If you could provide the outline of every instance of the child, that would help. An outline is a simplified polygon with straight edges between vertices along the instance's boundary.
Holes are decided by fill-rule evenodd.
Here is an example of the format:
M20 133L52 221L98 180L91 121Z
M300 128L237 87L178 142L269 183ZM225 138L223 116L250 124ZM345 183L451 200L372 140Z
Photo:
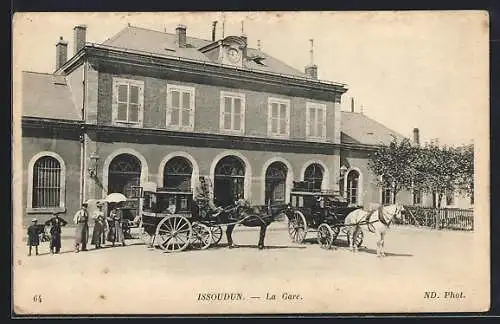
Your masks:
M33 217L32 221L32 225L29 226L27 232L28 236L28 240L29 252L28 256L31 256L32 247L34 246L35 247L36 255L39 255L38 251L39 239L40 230L37 224L37 219Z

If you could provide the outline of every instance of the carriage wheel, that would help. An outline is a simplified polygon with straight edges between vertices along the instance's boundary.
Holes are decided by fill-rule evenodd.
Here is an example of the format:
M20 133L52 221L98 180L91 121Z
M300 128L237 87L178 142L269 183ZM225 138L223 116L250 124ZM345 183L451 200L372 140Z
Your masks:
M325 249L330 249L333 243L334 239L334 233L331 227L327 224L322 223L318 228L317 236L317 240L321 247Z
M191 224L188 219L182 216L178 215L169 215L160 221L157 227L156 232L156 239L158 243L158 246L167 252L179 252L185 249L189 245L192 234L192 228Z
M220 226L212 226L210 227L212 238L212 244L215 245L216 245L221 241L223 233L222 232L222 227Z
M294 211L293 215L289 218L288 227L288 231L291 238L293 242L300 243L298 244L302 243L307 233L307 225L306 220L302 212L298 211Z
M364 234L361 228L359 228L355 234L354 239L354 246L358 247L359 248L363 242Z
M192 226L193 234L191 239L191 243L195 249L199 249L203 250L208 248L211 245L212 241L212 234L211 229L207 226L201 223L193 223Z

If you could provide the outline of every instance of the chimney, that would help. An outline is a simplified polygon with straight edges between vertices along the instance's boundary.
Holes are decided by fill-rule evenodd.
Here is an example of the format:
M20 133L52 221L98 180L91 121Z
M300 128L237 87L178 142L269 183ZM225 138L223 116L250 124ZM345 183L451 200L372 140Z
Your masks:
M310 39L311 46L310 53L310 64L305 67L305 74L309 77L315 79L319 78L317 76L318 67L314 64L313 59L314 52L312 51L314 50L313 45L314 40L312 39Z
M85 45L86 41L86 32L87 26L85 25L78 25L73 28L74 32L74 55L78 53Z
M351 112L355 112L354 99L355 98L351 97Z
M212 41L215 41L216 37L216 29L217 21L213 21L212 24Z
M179 25L176 27L176 31L177 41L178 47L185 47L186 45L186 31L187 27L184 25Z
M419 129L418 128L414 128L413 131L413 140L415 145L420 146L419 131Z
M66 63L67 59L67 50L68 42L63 40L63 39L62 35L56 45L56 70L57 70Z

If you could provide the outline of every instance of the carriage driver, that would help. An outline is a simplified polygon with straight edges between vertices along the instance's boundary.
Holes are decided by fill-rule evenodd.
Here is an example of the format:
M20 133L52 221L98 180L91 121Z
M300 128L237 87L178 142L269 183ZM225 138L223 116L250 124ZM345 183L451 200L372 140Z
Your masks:
M211 217L216 217L223 209L222 207L218 207L214 204L212 199L210 199L209 194L209 189L204 177L200 175L198 184L196 187L195 196L195 200L198 204L199 205L204 206L208 206L210 210Z

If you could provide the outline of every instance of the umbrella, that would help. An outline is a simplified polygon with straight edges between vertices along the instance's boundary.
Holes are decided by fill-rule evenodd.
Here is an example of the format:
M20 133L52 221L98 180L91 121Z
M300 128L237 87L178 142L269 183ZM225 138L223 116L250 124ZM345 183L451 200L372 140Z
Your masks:
M127 201L127 197L124 195L120 193L110 193L105 199L104 197L104 201L111 203L116 203L120 202Z

